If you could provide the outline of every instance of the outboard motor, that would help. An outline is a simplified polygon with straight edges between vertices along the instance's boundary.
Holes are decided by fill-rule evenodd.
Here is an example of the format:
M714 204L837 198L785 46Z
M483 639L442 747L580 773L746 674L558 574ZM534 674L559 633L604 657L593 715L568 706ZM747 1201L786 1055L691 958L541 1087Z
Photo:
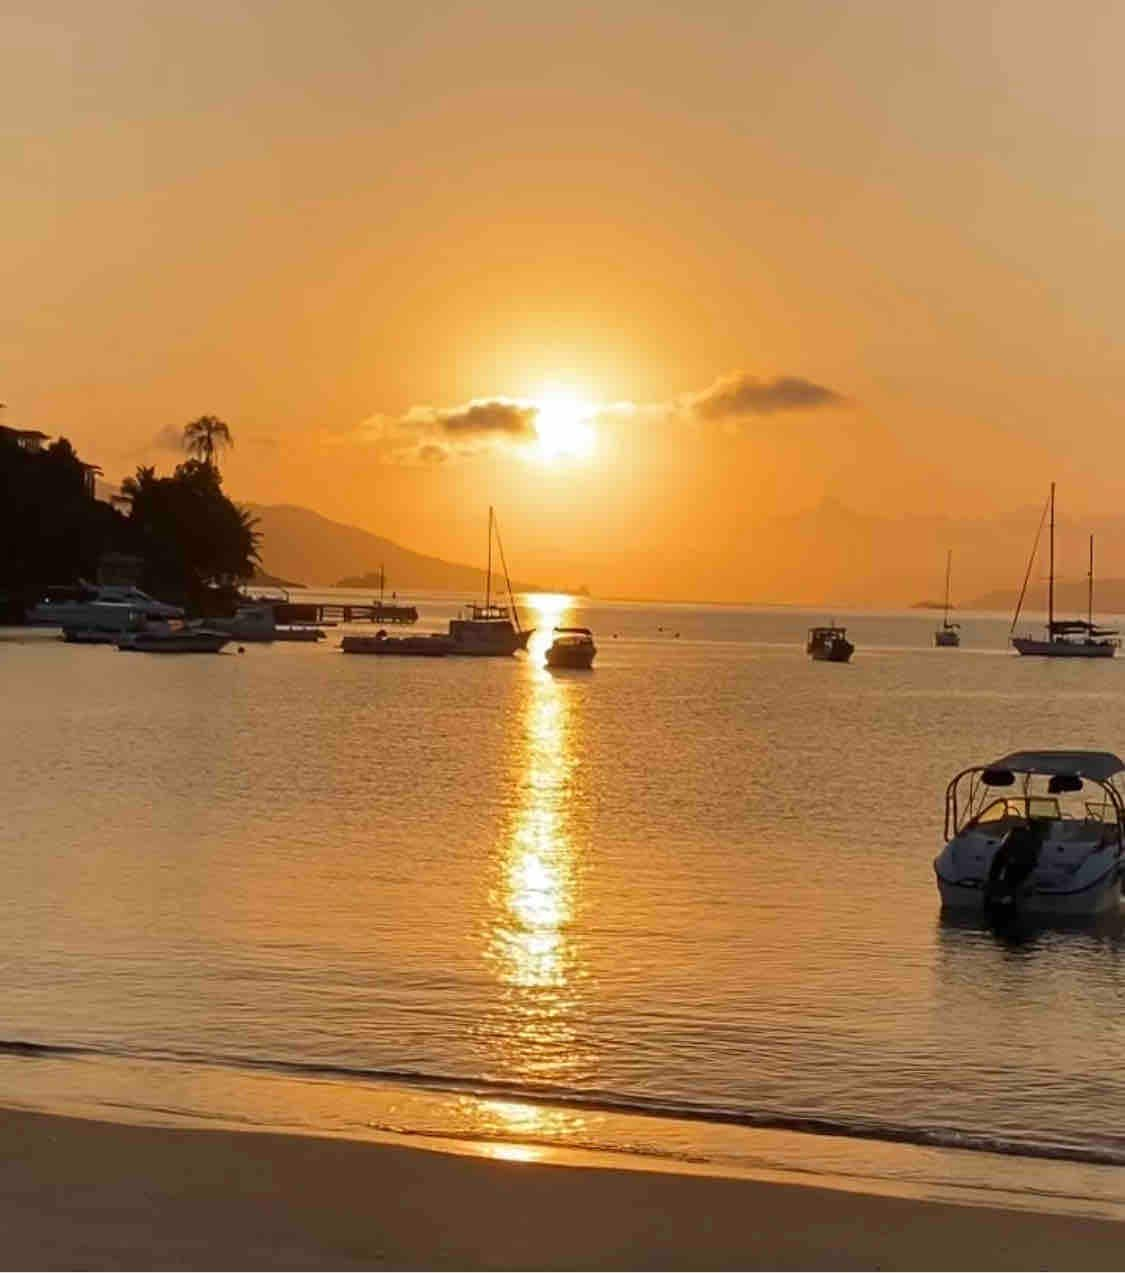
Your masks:
M987 909L1016 908L1020 890L1037 866L1047 832L1046 822L1033 820L1027 823L1015 826L1006 835L994 854L984 889L984 902Z

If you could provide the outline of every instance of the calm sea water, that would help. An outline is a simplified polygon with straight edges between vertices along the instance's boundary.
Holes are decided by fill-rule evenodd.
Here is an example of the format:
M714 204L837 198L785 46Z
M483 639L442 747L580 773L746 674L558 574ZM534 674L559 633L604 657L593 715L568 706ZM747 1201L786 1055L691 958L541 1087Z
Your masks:
M337 628L321 646L254 646L217 657L157 658L62 644L47 632L0 633L0 868L0 1102L132 1117L210 1119L342 1134L447 1137L526 1157L560 1145L736 1169L822 1172L856 1184L992 1197L1125 1216L1124 930L1119 922L1001 932L941 918L930 862L941 843L943 787L957 769L1023 746L1125 750L1125 658L1102 664L1022 660L1005 652L1006 620L966 616L961 650L930 649L933 615L842 615L858 648L851 666L812 664L803 653L805 627L831 616L794 611L530 600L528 614L543 632L558 620L590 624L601 649L592 673L546 671L538 635L526 660L390 660L342 656ZM442 628L453 606L428 598L420 627Z

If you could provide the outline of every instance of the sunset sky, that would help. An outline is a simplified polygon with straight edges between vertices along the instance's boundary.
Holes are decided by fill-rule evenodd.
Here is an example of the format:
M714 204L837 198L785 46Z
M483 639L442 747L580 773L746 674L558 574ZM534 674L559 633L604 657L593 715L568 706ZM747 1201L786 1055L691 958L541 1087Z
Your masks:
M833 499L864 514L976 517L1037 506L1056 477L1071 515L1117 513L1123 491L1125 132L1125 9L1109 3L704 2L693 6L619 0L561 5L198 0L9 0L1 5L4 221L3 398L7 423L66 436L117 480L142 462L173 465L168 432L206 412L228 421L237 446L223 464L228 491L240 501L297 503L448 559L480 561L488 504L497 505L509 554L524 577L559 576L602 592L754 598L771 578L771 600L801 599L809 590L774 521Z

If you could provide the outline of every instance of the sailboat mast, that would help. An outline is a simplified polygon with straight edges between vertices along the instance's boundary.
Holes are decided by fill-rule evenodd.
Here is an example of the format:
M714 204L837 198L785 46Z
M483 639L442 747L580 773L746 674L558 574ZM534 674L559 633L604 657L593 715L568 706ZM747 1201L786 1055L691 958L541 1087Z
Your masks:
M1091 636L1093 627L1092 620L1093 592L1093 584L1094 538L1091 533L1089 543L1088 597L1088 628Z
M493 508L489 505L488 542L488 557L486 591L486 609L490 606L491 598L491 570L493 527Z
M950 582L952 549L947 552L947 566L945 586L945 598L943 627L949 627Z
M1054 574L1055 552L1055 483L1052 481L1050 489L1050 534L1048 596L1049 633L1053 633L1054 623Z
M385 565L381 564L380 569L380 593L379 598L380 608L383 607L384 600L385 578Z
M514 600L509 573L497 522L495 526L495 532L507 589L510 612L517 632L522 636L522 628Z

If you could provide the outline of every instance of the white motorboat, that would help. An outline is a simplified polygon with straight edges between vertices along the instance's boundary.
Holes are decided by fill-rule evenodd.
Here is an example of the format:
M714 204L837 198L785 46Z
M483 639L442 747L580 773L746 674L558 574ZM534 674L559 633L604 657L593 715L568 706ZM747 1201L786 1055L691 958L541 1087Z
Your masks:
M589 669L596 654L596 647L591 630L584 627L556 627L553 631L553 640L545 655L546 665L551 668L570 668Z
M45 598L26 612L26 622L31 625L90 630L121 631L135 625L136 619L180 619L184 613L181 608L161 602L133 586L115 585L94 586L81 584L73 587L51 588Z
M947 566L945 582L945 596L943 621L942 626L935 631L934 636L935 647L944 648L960 647L959 624L950 622L949 618L950 606L950 588L952 549L947 552Z
M267 602L240 605L232 618L207 619L207 626L214 631L224 632L235 639L246 642L298 641L314 642L325 638L325 631L314 625L277 626L275 605Z
M1048 617L1045 640L1025 635L1013 636L1019 617L1038 546L1043 524L1041 520L1010 630L1011 643L1020 655L1060 658L1112 658L1120 644L1116 629L1098 626L1093 620L1094 568L1093 535L1089 541L1088 595L1087 619L1056 620L1054 609L1055 539L1055 484L1051 483L1049 499L1043 517L1049 513Z
M512 597L511 586L493 509L489 507L488 563L486 581L486 596L484 605L472 604L466 607L457 618L449 621L450 654L492 657L513 655L519 650L525 650L533 629L523 629ZM491 587L492 546L494 533L500 553L509 599L509 606L497 605L492 600Z
M945 797L945 846L933 862L943 907L987 911L1014 911L1036 915L1090 915L1117 908L1121 899L1122 854L1125 843L1125 802L1119 783L1125 764L1113 753L1080 751L1027 751L1010 754L988 765L966 768L950 782Z
M117 643L117 648L122 651L168 654L185 653L219 653L232 639L229 634L202 627L155 622L147 625L140 631L123 634Z

